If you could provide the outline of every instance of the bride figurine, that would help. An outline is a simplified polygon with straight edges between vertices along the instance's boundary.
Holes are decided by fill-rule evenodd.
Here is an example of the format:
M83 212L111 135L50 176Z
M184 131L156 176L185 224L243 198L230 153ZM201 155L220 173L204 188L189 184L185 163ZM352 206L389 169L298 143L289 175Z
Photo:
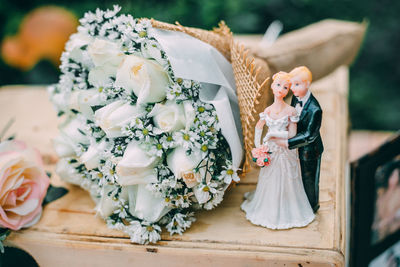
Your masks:
M305 192L302 180L300 164L297 149L289 149L285 146L278 145L286 142L279 142L279 140L286 140L296 135L296 129L299 116L295 108L285 103L283 99L288 93L290 88L290 74L283 72L279 72L273 76L273 82L271 86L274 96L274 102L261 113L255 131L255 140L256 148L252 150L253 156L253 160L257 161L257 165L262 167L259 174L258 183L255 191L246 193L245 200L241 206L242 210L246 212L246 217L251 223L272 229L286 229L296 227L304 227L313 221L315 217ZM268 127L268 131L261 145L260 141L263 127L266 123Z

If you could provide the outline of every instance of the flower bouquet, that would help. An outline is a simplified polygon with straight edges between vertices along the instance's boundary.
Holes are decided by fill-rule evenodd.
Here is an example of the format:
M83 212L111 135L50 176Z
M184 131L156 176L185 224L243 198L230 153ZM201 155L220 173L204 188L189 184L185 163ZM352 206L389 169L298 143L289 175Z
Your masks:
M271 161L271 156L272 152L270 152L268 146L266 145L262 145L262 146L255 148L253 148L251 152L253 157L252 160L260 167L264 167L270 165Z
M113 10L89 12L82 18L77 33L72 35L61 58L61 74L59 83L47 89L59 115L66 119L59 127L60 135L54 139L54 147L60 158L56 170L60 177L89 191L96 204L96 212L106 220L108 227L123 231L128 234L133 242L142 244L159 241L162 226L171 234L182 234L194 222L194 211L198 209L212 209L222 201L224 193L231 183L240 181L237 172L243 156L239 109L232 66L228 60L231 34L226 26L212 32L161 23L147 19L135 19L129 15L118 15L120 8L115 6ZM228 50L223 49L221 40L228 44Z

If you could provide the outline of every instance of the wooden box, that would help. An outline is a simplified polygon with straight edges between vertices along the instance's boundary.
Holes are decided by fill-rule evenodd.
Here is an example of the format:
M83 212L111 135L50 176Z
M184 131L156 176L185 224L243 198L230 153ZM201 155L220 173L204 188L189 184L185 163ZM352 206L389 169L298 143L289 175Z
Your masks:
M327 77L313 83L312 90L323 108L322 136L325 147L322 162L320 184L320 201L321 207L314 222L307 227L288 230L270 230L253 225L245 219L245 214L239 209L244 193L254 189L257 181L258 174L256 169L242 179L241 183L230 190L221 205L212 211L202 211L197 214L197 220L189 230L181 236L177 235L169 236L166 232L162 236L162 241L155 245L141 245L131 244L129 238L123 233L108 229L104 221L96 216L93 210L94 205L87 192L77 187L65 184L53 175L52 184L66 186L70 191L66 196L46 206L40 222L29 229L12 233L6 241L6 245L19 247L29 252L41 266L170 266L305 266L344 266L346 246L346 184L348 111L347 106L348 82L348 67L341 67ZM56 137L59 120L56 116L44 87L8 86L0 89L0 125L4 125L10 117L15 117L16 121L9 133L16 133L18 138L37 148L42 152L49 171L53 171L57 159L51 145L51 138Z

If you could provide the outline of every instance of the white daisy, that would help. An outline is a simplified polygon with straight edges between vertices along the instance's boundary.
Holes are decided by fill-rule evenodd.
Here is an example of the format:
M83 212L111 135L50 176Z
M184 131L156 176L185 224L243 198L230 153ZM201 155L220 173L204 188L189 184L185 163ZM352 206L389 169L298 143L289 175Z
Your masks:
M232 165L233 164L229 161L227 161L227 166L222 167L225 169L220 173L219 179L224 180L224 183L229 184L233 181L235 182L239 182L240 181L240 177L238 176L237 171L240 170L240 169Z

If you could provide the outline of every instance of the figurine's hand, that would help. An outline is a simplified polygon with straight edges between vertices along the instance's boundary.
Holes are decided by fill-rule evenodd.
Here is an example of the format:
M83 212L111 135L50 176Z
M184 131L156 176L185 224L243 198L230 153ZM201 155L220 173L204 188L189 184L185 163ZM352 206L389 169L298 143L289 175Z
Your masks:
M288 141L287 139L283 139L273 138L275 143L279 146L283 147L284 148L288 148Z

